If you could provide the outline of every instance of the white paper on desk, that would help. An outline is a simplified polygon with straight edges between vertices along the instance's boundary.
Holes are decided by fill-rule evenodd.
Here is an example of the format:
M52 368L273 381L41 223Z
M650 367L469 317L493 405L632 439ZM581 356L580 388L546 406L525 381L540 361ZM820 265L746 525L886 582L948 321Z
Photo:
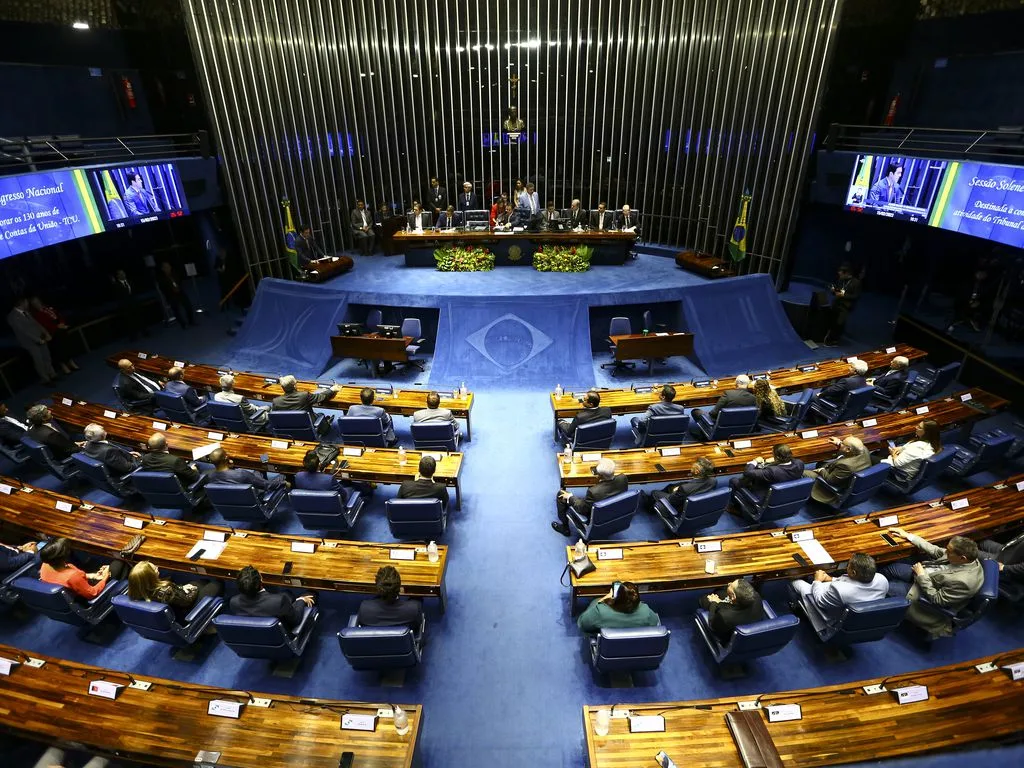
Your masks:
M671 335L667 332L657 332L653 335L658 336L668 336Z
M219 443L213 443L193 449L192 454L192 458L195 460L199 460L207 456L220 447L221 447Z
M226 546L227 542L218 542L206 540L201 540L195 544L185 557L189 558L195 554L200 549L205 551L199 558L203 560L217 560Z
M799 542L800 546L813 564L817 565L835 563L834 559L829 555L820 542L815 539L811 539Z

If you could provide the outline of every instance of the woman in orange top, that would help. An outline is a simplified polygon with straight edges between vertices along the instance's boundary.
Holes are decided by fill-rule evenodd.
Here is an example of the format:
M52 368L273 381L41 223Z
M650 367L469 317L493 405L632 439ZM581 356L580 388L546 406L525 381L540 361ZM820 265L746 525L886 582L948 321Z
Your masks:
M71 550L69 541L65 538L59 538L49 542L39 550L39 556L42 563L39 577L43 582L64 585L76 595L86 600L92 600L102 592L110 578L118 579L122 574L125 566L122 561L116 560L110 565L102 566L94 572L87 573L70 562Z

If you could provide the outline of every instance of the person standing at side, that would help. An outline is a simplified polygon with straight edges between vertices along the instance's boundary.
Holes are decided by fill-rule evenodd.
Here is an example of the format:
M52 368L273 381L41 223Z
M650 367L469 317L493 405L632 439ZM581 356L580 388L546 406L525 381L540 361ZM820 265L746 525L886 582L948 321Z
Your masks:
M29 305L27 297L18 297L7 317L7 321L13 331L18 344L27 351L31 359L42 384L49 385L53 383L57 377L49 350L48 343L51 339L50 334L29 314Z

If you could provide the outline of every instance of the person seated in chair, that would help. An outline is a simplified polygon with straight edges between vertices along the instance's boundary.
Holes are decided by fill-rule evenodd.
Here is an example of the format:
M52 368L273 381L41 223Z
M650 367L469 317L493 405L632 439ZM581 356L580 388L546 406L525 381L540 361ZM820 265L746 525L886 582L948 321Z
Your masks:
M780 397L767 379L758 379L754 381L752 389L756 405L758 409L758 420L767 420L785 418L788 412L787 404Z
M638 435L635 442L637 448L643 444L649 420L653 416L668 416L685 414L684 406L673 402L677 390L669 384L665 384L661 389L659 401L649 406L643 415L631 418L631 425Z
M579 617L577 621L578 628L584 633L595 634L604 628L628 628L660 625L660 617L646 604L641 602L637 586L632 582L618 582L605 596L595 599Z
M168 579L161 579L157 566L150 561L142 561L135 564L131 569L128 576L128 596L132 601L159 602L169 605L174 611L177 621L183 622L189 613L203 597L218 597L223 591L223 584L216 580L196 580L180 585Z
M735 380L734 389L728 390L723 393L707 415L712 422L723 408L749 407L757 405L755 397L751 389L751 378L745 374L740 374ZM691 416L695 418L704 413L703 409L695 408L691 412Z
M56 461L63 462L83 446L85 442L76 442L71 440L63 430L53 420L53 415L49 408L44 405L34 405L28 409L26 417L29 425L27 436L33 440L47 447Z
M1005 544L989 539L984 540L978 544L980 558L995 560L999 565L1001 591L1004 586L1014 595L1021 595L1024 591L1024 533L1015 537Z
M126 406L131 408L135 412L151 414L155 407L155 400L154 393L161 389L162 382L138 372L131 361L127 359L121 359L118 363L117 387Z
M214 465L214 471L208 474L209 482L245 485L251 485L259 491L264 493L284 487L290 487L282 475L276 474L269 478L265 473L243 468L234 468L232 460L223 448L215 448L208 457L208 461Z
M821 389L815 397L815 401L826 401L833 406L842 402L847 393L867 385L865 375L869 369L866 361L855 358L848 363L850 374Z
M396 626L407 626L414 630L418 630L422 626L423 618L422 606L420 601L400 597L401 587L401 578L397 569L389 564L379 568L375 577L376 597L365 600L360 604L357 614L357 622L359 626L385 627Z
M820 569L816 571L811 581L801 579L792 581L788 585L791 605L795 611L804 597L809 596L812 604L828 622L839 620L845 607L887 598L888 580L883 574L877 572L874 558L867 554L858 552L850 556L845 575L833 577Z
M450 205L446 209L439 214L436 225L437 229L441 230L452 229L463 226L463 220L464 214L457 212L454 206Z
M397 498L402 499L424 499L435 498L441 501L443 509L447 509L449 501L449 495L447 487L442 483L432 480L436 470L436 461L432 456L426 455L421 457L418 466L418 472L415 479L403 481L399 487Z
M149 450L141 459L141 470L151 472L169 472L176 476L184 489L187 490L197 482L201 476L196 464L187 462L184 458L171 455L167 447L166 437L161 431L152 435L147 442ZM213 507L204 492L198 501L195 511L200 512L208 511Z
M37 546L36 542L32 541L16 547L0 542L0 577L5 576L36 560Z
M20 446L20 437L27 435L28 429L28 425L10 416L7 405L0 402L0 442L6 447L13 450Z
M763 457L758 457L747 463L742 474L731 479L729 484L733 491L748 489L762 501L767 495L770 487L774 484L802 478L804 470L804 461L793 457L790 447L784 444L775 444L773 448L773 459L767 462Z
M901 446L893 446L881 450L888 454L883 458L877 453L872 459L873 463L886 463L893 467L892 478L900 482L908 482L922 470L924 461L942 450L941 433L938 423L933 420L924 420L917 425L914 437Z
M82 453L102 463L113 477L121 479L141 466L141 454L108 442L106 433L102 426L94 423L86 426L84 430L85 444L82 448Z
M551 521L551 528L565 536L571 535L568 520L568 510L571 506L584 521L589 519L593 506L597 502L624 492L628 489L628 479L626 474L615 474L615 464L611 459L603 458L596 464L597 483L588 487L585 497L581 498L564 489L559 491L556 497L558 521Z
M331 400L341 391L342 387L336 384L326 388L322 388L312 392L301 391L297 389L297 379L292 375L287 375L280 378L278 382L284 393L274 398L271 405L272 410L297 411L303 410L308 412L311 416L315 416L313 407Z
M727 643L736 627L761 621L767 619L761 597L754 587L745 579L736 579L723 590L701 597L699 603L702 608L709 611L708 623L711 630L722 643Z
M367 497L373 494L375 484L366 482L355 482L348 480L343 480L336 474L320 471L320 458L315 450L310 450L305 455L303 461L303 470L294 475L294 486L295 490L325 491L338 492L343 502L347 502L352 490L357 490Z
M453 415L450 409L440 407L440 396L435 392L431 392L427 394L426 403L427 408L419 409L413 413L413 424L430 423L449 423L454 425L454 433L457 439L460 435L460 427L458 422Z
M814 478L817 482L812 486L811 499L823 504L833 504L839 499L839 494L848 487L853 480L853 474L869 468L872 464L871 456L860 439L852 436L840 440L834 437L828 439L839 451L838 455L833 459L820 463L816 469L803 471L804 477Z
M346 415L351 416L378 418L382 422L384 430L384 439L387 446L391 447L397 444L397 438L394 431L392 417L382 407L374 405L375 391L369 387L364 387L360 392L360 403L351 406Z
M911 565L904 563L894 563L884 567L883 572L889 581L889 596L906 596L910 604L906 618L924 630L932 638L952 635L952 622L943 614L919 603L923 596L933 605L955 613L967 605L984 584L984 570L978 558L978 545L964 536L953 536L943 549L899 527L894 527L886 530L913 544L931 559Z
M699 457L691 468L691 479L666 485L662 490L657 490L650 494L641 491L642 501L648 511L653 511L657 501L661 499L667 499L668 503L677 511L681 510L687 499L691 496L711 491L717 487L717 480L714 475L714 463L706 457Z
M247 565L239 572L236 582L238 593L229 600L227 612L232 615L252 617L277 618L286 629L294 629L302 619L306 608L315 605L315 596L309 593L293 600L286 592L269 592L263 587L261 573L251 565Z
M207 398L206 394L201 395L192 387L183 381L183 375L184 372L182 368L175 366L169 369L167 375L167 380L163 390L169 393L181 396L190 409L194 410L203 406L206 402Z
M257 407L246 398L234 392L233 387L236 378L230 374L226 374L219 377L220 392L213 395L213 399L218 402L228 403L238 405L253 427L262 427L267 424L269 417L269 407Z
M72 552L69 540L62 537L47 542L39 551L39 556L42 563L39 574L39 579L46 583L62 585L84 600L92 600L102 593L110 578L117 579L123 575L126 567L123 560L115 560L107 565L102 565L94 571L87 573L71 562Z
M559 436L564 442L572 442L577 429L580 425L611 418L612 414L610 408L600 405L601 401L600 393L591 389L580 401L583 407L571 420L563 419L558 420L557 425Z
M891 361L889 370L874 379L867 379L866 383L874 387L877 392L889 399L894 399L899 395L908 377L909 361L906 356L895 356Z

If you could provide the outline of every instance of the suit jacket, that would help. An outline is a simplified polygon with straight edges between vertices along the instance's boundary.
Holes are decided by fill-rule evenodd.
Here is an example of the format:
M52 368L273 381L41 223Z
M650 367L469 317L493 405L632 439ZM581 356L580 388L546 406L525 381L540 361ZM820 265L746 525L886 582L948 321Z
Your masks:
M425 203L428 207L433 208L443 209L447 208L448 202L447 191L445 187L439 185L437 188L429 187L424 196Z
M229 392L221 391L214 394L213 399L219 402L230 403L238 405L248 419L252 422L254 426L261 426L267 423L268 419L268 409L257 407L244 397L234 392Z
M876 573L870 583L865 584L844 575L827 582L811 582L809 596L811 602L825 620L829 622L836 621L840 618L845 607L871 601L883 599L887 596L888 586L888 579L880 573Z
M914 583L907 595L911 604L906 617L932 635L948 635L951 631L950 621L943 615L920 604L919 600L923 595L933 604L955 612L964 607L983 585L985 572L979 560L960 565L952 565L948 562L945 549L934 545L911 533L908 539L932 559L922 563L925 567L925 574L914 576Z
M443 211L438 215L437 227L440 229L448 229L461 226L463 225L463 215L458 211L453 212L451 222L449 222L447 212Z
M603 227L602 231L609 231L615 229L615 215L612 211L606 210L604 212ZM590 213L590 227L595 230L599 229L599 224L600 212L595 210Z
M172 455L166 452L150 452L143 455L141 466L144 471L161 472L169 472L178 477L183 486L187 489L200 478L200 473L188 462L184 458Z
M1000 574L1000 578L1008 578L1015 581L1024 581L1024 535L1019 535L1004 545L995 558L1000 563L1004 566Z
M751 605L744 608L739 608L727 602L710 603L708 607L710 628L722 642L727 642L736 627L760 621L766 618L762 601L759 596Z
M854 473L867 469L872 466L870 455L866 452L852 456L842 456L822 464L812 473L807 474L822 480L838 490L843 490L851 482ZM838 495L821 483L816 482L812 488L812 499L825 504L833 503L838 499Z
M818 397L829 401L833 403L838 403L842 401L847 392L866 386L866 381L864 377L859 375L850 375L839 380L824 388L818 393Z
M300 490L323 491L336 491L340 493L342 500L348 501L348 492L341 479L329 473L301 471L294 475L294 488Z
M360 403L351 405L346 415L350 416L371 417L378 418L383 422L385 439L388 443L392 443L396 440L396 436L393 427L392 417L382 407L374 405L366 405Z
M264 473L253 470L238 468L232 468L222 471L215 471L209 474L209 482L224 483L254 486L259 491L264 492L281 487L285 482L283 476L277 475L273 478L267 478Z
M419 214L420 220L419 225L417 225L417 215L413 213L409 213L407 217L407 224L410 229L414 230L418 228L427 229L432 226L432 216L428 211L424 211Z
M685 415L685 407L681 404L659 400L649 406L645 412L640 416L637 426L642 432L646 431L647 425L650 418L654 416Z
M455 433L459 435L460 429L459 424L449 409L440 407L435 409L427 408L418 410L413 413L413 423L450 423L455 425Z
M16 308L11 310L7 317L7 321L14 332L15 338L20 346L29 349L39 346L39 341L45 337L47 331L31 315L28 311L23 312Z
M312 413L313 407L333 399L337 393L328 387L311 393L296 390L292 392L283 394L274 398L271 404L272 410L299 411L304 410Z
M365 226L369 228L369 234L372 234L373 230L374 221L372 212L368 208L364 208L361 212L359 209L352 209L350 216L350 222L354 233L363 234L362 229ZM362 219L365 214L365 225Z
M421 603L417 600L399 599L391 604L379 598L372 598L363 601L358 610L357 621L360 626L407 626L417 630L421 625L423 616Z
M4 544L0 544L0 574L8 574L20 568L35 559L36 555L30 552L22 552L13 547Z
M543 212L539 203L539 197L537 192L530 193L524 190L515 202L518 207L524 209L530 215Z
M888 398L895 398L900 392L903 386L906 381L908 372L904 370L902 371L890 370L875 379L873 385L875 389Z
M406 480L401 483L397 495L398 499L424 499L435 498L441 500L443 508L447 508L449 501L449 495L446 485L424 478L419 478L412 480Z
M588 226L590 219L590 215L588 211L581 206L579 209L574 210L570 208L567 213L565 221L567 221L569 227L573 229L580 227Z
M254 597L238 594L232 597L229 602L228 613L234 615L253 617L277 618L289 629L294 628L300 621L304 613L305 605L302 601L291 599L286 593L272 593L263 589Z
M478 208L478 199L475 192L467 193L461 190L456 199L456 209L459 211L474 210Z
M315 246L304 238L300 236L295 239L295 247L298 263L300 267L305 269L311 261L315 260L318 254L315 253Z
M625 474L614 475L610 480L603 480L589 487L584 497L573 496L568 502L583 518L589 518L594 504L599 501L611 497L628 490L628 479Z
M55 460L63 461L79 450L77 445L58 427L51 423L31 427L28 431L28 436L37 442L48 447Z
M120 446L112 444L106 441L100 442L87 442L81 452L101 462L113 476L121 478L140 467L140 461L136 459L125 449Z
M12 447L19 445L21 437L27 435L27 430L9 421L5 418L0 418L0 441L5 445Z
M137 372L133 375L126 375L122 373L118 373L117 385L121 395L128 405L152 405L155 401L153 393L135 377L139 375Z
M621 211L616 214L616 226L620 229L635 228L637 232L639 232L640 226L640 218L637 212L631 210L628 217L628 222L626 217Z
M575 434L577 428L581 425L601 420L612 418L611 410L606 406L599 406L595 408L585 408L578 412L569 423L569 427L566 431L571 436Z
M713 477L706 478L693 478L677 484L666 486L665 491L669 494L668 501L678 512L686 502L688 497L714 490L717 486L717 478Z
M201 407L205 402L206 396L200 396L194 388L182 381L168 381L164 387L164 391L177 395L181 395L188 406L194 409Z
M713 418L724 408L747 407L756 405L756 400L752 391L748 389L734 389L724 392L711 410L709 415Z
M801 478L804 470L804 461L794 458L783 464L768 462L760 466L752 464L747 464L740 479L740 486L748 488L761 498L765 497L771 485Z

